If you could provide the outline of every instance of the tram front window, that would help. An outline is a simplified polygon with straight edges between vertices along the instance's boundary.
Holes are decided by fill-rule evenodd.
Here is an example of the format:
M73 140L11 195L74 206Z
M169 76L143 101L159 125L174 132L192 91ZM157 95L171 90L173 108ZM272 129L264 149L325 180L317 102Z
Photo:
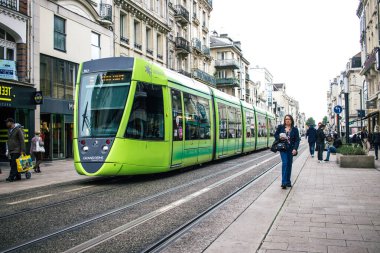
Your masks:
M103 72L97 73L84 74L81 79L79 98L79 116L78 114L79 137L112 137L116 135L124 110L130 87L131 76L131 72Z

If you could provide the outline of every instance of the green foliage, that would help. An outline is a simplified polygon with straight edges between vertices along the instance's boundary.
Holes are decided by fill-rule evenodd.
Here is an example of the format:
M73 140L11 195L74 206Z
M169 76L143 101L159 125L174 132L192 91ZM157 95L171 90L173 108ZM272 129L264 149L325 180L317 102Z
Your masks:
M312 126L317 125L315 123L315 119L314 121L313 117L311 117L307 119L306 124L308 126L314 125Z
M322 123L325 125L329 124L328 123L328 117L326 116L324 117L323 118Z
M344 145L337 149L337 153L339 153L343 155L366 155L366 153L360 146L354 145Z

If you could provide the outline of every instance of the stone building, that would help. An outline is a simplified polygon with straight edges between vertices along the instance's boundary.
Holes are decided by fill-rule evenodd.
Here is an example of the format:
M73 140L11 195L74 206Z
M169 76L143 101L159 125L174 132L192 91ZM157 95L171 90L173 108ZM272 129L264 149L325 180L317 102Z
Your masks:
M286 84L284 83L274 83L273 86L273 100L277 102L276 105L276 112L278 124L282 123L282 121L285 115L289 114L293 116L296 125L297 124L302 124L300 120L299 102L290 96L286 93Z

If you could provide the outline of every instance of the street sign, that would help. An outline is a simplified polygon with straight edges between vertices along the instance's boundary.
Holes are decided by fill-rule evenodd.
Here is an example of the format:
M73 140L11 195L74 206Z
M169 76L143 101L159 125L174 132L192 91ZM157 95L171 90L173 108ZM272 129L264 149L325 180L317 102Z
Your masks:
M357 110L358 114L358 117L362 118L365 117L365 110Z
M338 105L337 104L334 108L334 111L336 114L340 114L343 110L342 106Z

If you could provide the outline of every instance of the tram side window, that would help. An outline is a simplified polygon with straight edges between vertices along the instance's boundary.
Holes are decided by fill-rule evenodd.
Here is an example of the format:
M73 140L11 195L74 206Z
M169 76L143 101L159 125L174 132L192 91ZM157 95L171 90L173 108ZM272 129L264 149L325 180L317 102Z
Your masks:
M218 103L219 119L219 128L220 134L219 138L222 139L227 139L227 114L226 109L227 109L225 105L220 103Z
M228 138L236 138L236 109L234 107L230 107L229 105L228 110Z
M254 114L252 112L248 112L247 110L246 115L246 137L249 138L253 138L255 135L255 123Z
M263 137L267 136L265 134L266 130L264 129L266 125L265 120L266 122L265 116L260 114L257 114L257 119L258 123L257 121L258 133L258 137Z
M182 141L183 139L183 128L182 130L183 122L182 106L181 99L181 92L177 90L171 90L172 102L172 107L173 127L173 140L176 141Z
M186 93L184 93L183 96L184 100L185 112L185 122L186 126L185 137L186 140L194 140L199 139L199 127L198 120L197 105L198 101L196 96Z
M269 133L270 137L274 137L275 131L275 127L276 129L274 119L269 119Z
M198 97L198 102L197 106L199 119L199 138L202 139L209 139L211 138L210 127L210 113L209 100L201 97Z
M242 120L241 109L236 109L236 138L241 138L242 136Z
M163 94L162 87L146 83L139 82L137 85L132 109L131 113L127 127L126 136L128 138L136 139L157 140L164 140L164 115Z

